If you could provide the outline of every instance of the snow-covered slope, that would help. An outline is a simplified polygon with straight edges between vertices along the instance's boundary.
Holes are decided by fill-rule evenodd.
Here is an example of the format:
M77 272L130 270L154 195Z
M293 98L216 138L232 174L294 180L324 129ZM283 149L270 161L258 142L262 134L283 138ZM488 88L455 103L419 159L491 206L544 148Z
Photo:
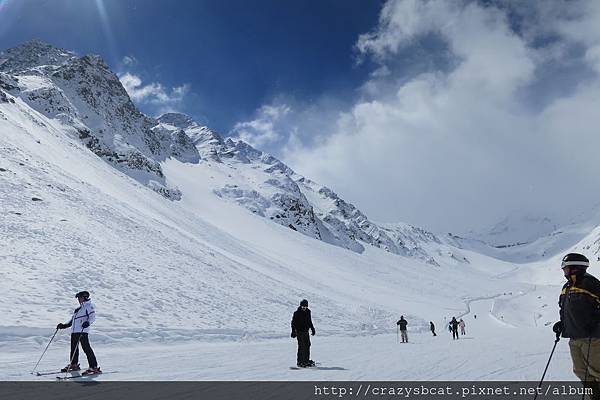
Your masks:
M511 214L495 224L488 230L481 233L470 232L467 236L480 240L498 248L504 248L527 244L539 238L550 234L558 228L557 224L547 217L540 217L524 215Z
M227 171L223 179L218 182L221 186L213 186L213 192L220 197L238 204L252 212L308 236L357 252L363 252L366 246L374 246L395 254L411 257L439 267L441 259L450 259L454 262L469 262L459 249L442 243L435 235L422 229L403 224L389 225L375 223L353 205L341 198L332 190L300 175L276 158L254 148L243 141L229 138L223 140L220 135L183 114L169 113L158 118L160 128L174 132L182 130L193 140L203 160L216 170Z
M224 334L238 332L286 334L290 314L299 298L306 297L319 306L321 330L333 332L384 331L392 327L397 309L411 317L415 326L425 327L428 318L458 312L464 308L463 299L499 292L504 285L501 281L487 283L491 273L466 265L433 266L370 247L361 254L322 242L280 226L214 196L212 186L221 187L231 171L206 163L191 164L171 159L162 164L168 182L177 184L185 194L180 202L172 202L153 193L101 160L76 138L71 137L64 125L33 110L20 98L0 105L0 200L3 204L0 261L8 278L0 283L3 301L0 305L0 315L4 325L36 327L51 326L64 318L72 303L71 293L87 287L95 296L103 317L97 329L119 336L141 325L148 336L166 329L193 329ZM500 262L493 262L489 269L497 273L512 268Z
M114 359L125 362L137 346L159 346L159 354L174 354L161 347L166 340L183 357L194 348L188 341L201 341L207 352L220 356L229 367L203 377L215 379L231 377L236 348L230 341L248 341L250 357L259 358L260 341L270 339L278 351L289 344L289 320L300 298L309 298L319 338L324 336L331 355L367 340L356 336L380 334L373 347L382 350L400 313L410 320L410 333L420 338L427 334L429 321L435 321L443 332L446 317L485 313L480 332L492 349L502 349L504 337L493 336L496 329L525 328L533 339L512 345L512 356L533 346L538 350L546 328L556 317L556 310L548 307L555 299L561 276L536 264L518 266L474 251L457 238L440 237L408 224L383 224L370 221L362 212L329 189L299 175L278 160L238 140L227 139L179 114L168 114L154 121L137 110L116 78L98 57L79 57L34 41L0 55L0 271L0 379L14 378L13 371L31 351L43 346L49 329L69 317L75 291L90 290L99 314L94 330L96 343L121 349ZM532 378L524 369L544 356L523 357L518 374L502 357L497 366L486 361L453 376L445 367L427 370L426 363L440 363L461 357L461 352L438 361L435 351L422 358L418 352L404 356L427 376L406 375L412 378ZM591 252L598 252L596 232L581 243ZM241 378L291 378L284 374L269 375L270 370ZM164 358L148 355L144 363L164 366ZM190 379L189 375L172 376L165 373L154 378ZM338 379L349 376L341 372L329 376ZM206 369L208 361L201 361L198 368ZM134 373L122 379L140 379ZM565 377L561 370L552 376Z
M510 239L505 240L506 245L494 245L487 236L470 233L464 236L459 236L451 234L444 236L444 241L452 246L470 250L485 254L492 257L519 264L540 262L544 263L550 261L556 255L562 255L571 250L587 246L579 243L589 241L588 236L594 237L594 231L600 224L600 206L596 206L582 212L565 223L548 225L549 219L524 219L513 220L511 224L507 218L502 225L503 230ZM536 226L529 225L530 233L526 236L522 236L529 222ZM520 240L509 232L519 234Z
M139 112L132 102L117 77L99 56L87 56L79 57L74 54L38 41L31 41L0 54L0 86L8 93L23 100L34 110L62 123L68 130L68 134L78 138L94 153L140 182L169 198L178 199L181 195L177 189L164 187L164 175L159 163L172 156L186 162L198 162L199 156L190 139L184 134L154 128L158 123Z

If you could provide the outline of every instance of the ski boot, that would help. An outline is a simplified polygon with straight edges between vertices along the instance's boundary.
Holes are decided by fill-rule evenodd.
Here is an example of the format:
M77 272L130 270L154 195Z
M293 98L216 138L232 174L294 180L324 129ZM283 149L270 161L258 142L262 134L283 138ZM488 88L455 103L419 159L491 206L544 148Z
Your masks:
M99 367L91 367L82 373L82 375L91 375L98 374L102 373L102 372Z
M308 360L308 362L306 364L307 367L312 367L316 366L316 363L312 360Z
M61 369L61 372L67 373L65 372L79 371L80 369L80 365L78 364L70 364L65 367Z

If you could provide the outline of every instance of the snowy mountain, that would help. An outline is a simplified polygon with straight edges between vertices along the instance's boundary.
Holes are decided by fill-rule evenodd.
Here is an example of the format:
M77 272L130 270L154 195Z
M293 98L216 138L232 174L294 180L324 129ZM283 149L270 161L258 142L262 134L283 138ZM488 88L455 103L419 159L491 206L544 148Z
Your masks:
M292 265L313 264L322 270L333 252L340 260L350 257L338 270L346 276L350 264L367 271L391 268L386 274L396 270L404 263L421 265L422 274L434 268L462 265L469 269L466 253L442 243L432 234L418 228L400 224L381 226L369 220L362 212L329 189L303 177L275 158L241 141L221 136L184 115L173 113L153 119L139 112L114 74L98 56L79 56L34 40L0 54L2 105L1 109L3 204L10 205L5 212L5 239L11 237L26 251L35 248L52 256L43 261L45 272L64 274L73 264L89 272L90 264L135 283L145 274L157 281L153 285L172 287L173 282L190 292L196 288L209 287L213 296L221 290L218 284L225 277L232 283L236 279L221 268L228 264L235 270L272 268L276 271L289 262L273 261L274 254L290 245L286 242L270 250L267 259L255 246L270 246L275 237L285 237L302 247L308 244L326 253L311 262L294 255ZM232 302L255 296L264 284L281 291L274 298L288 297L304 279L288 273L283 281L271 272L257 280L242 273L247 282L236 285L244 288ZM369 306L366 315L348 319L351 326L381 326L380 319L390 318L388 312ZM217 327L243 317L236 312L211 322L200 317L194 324ZM150 195L131 183L130 178L171 200L164 203L159 196ZM31 273L39 267L20 257L15 263ZM154 299L151 308L156 311L165 309L166 298ZM138 297L143 288L134 284L128 296ZM51 233L35 231L34 226L53 226ZM441 275L439 283L442 287L456 278ZM148 265L162 265L163 272L147 271ZM189 281L197 264L202 266L202 273ZM225 251L229 260L210 261ZM139 258L149 248L155 259ZM311 253L296 249L294 244L290 254ZM340 320L333 318L330 327L339 327ZM359 307L348 312L361 314L366 311ZM273 312L268 305L265 309L264 319ZM340 306L333 300L331 313ZM66 247L55 248L53 243L64 243ZM501 263L499 270L510 268ZM255 243L247 249L246 242Z
M190 137L204 160L211 160L213 168L227 171L227 179L222 186L213 188L214 193L220 197L241 205L253 213L311 237L358 252L363 252L366 246L374 246L396 254L416 258L433 265L439 265L436 259L449 257L458 262L468 262L456 247L451 250L433 234L422 229L400 224L383 226L373 222L356 207L342 199L332 190L298 174L278 159L255 148L240 140L230 138L222 139L220 135L183 114L169 113L158 118L160 128L174 132L181 129ZM458 256L450 255L458 252Z
M32 41L0 53L0 85L7 94L20 98L32 109L62 123L68 130L70 135L78 137L90 150L113 166L168 198L177 199L182 195L177 189L165 187L165 178L159 163L171 156L186 162L199 162L199 154L189 138L181 133L155 129L157 122L139 112L130 99L117 77L99 56L87 56L79 57L75 54L38 41Z
M497 248L503 248L522 245L529 243L541 237L546 236L552 233L558 228L558 224L554 222L548 217L540 217L525 215L520 215L512 214L499 221L488 230L481 233L470 232L468 236L485 242Z
M73 294L83 289L90 290L99 315L92 331L103 369L124 372L112 379L308 379L287 369L296 349L289 337L289 320L300 299L308 297L318 333L312 345L320 360L334 366L309 379L537 379L546 359L546 339L553 336L547 327L557 318L556 299L562 277L557 271L559 252L549 255L546 262L519 265L501 260L515 248L495 248L471 239L438 235L404 223L376 223L332 190L298 174L280 161L240 140L224 137L184 115L170 112L155 120L138 111L115 75L98 56L81 56L35 41L0 54L0 261L3 278L0 282L0 379L23 379L22 372L43 349L58 322L65 322L73 308ZM471 338L449 347L446 338L433 339L428 331L430 320L443 332L450 317L465 317ZM592 256L600 252L600 232L576 220L571 238L580 238L570 246ZM413 349L395 347L395 322L402 313L408 320ZM63 364L68 337L62 334L43 362ZM573 378L566 363L548 371L550 378ZM157 372L143 376L139 368L123 371L134 360ZM567 361L566 347L558 347L556 358ZM447 368L448 362L458 362L461 368ZM173 361L183 368L173 370Z
M457 235L449 234L444 237L444 241L452 246L473 251L509 262L523 264L521 263L546 262L552 259L558 254L564 254L570 250L581 249L588 246L581 245L591 236L593 237L595 229L600 225L600 206L596 205L588 210L583 211L566 222L554 223L548 218L518 217L508 217L499 223L489 232L484 234L471 232L464 235ZM591 258L596 258L595 251L589 254Z

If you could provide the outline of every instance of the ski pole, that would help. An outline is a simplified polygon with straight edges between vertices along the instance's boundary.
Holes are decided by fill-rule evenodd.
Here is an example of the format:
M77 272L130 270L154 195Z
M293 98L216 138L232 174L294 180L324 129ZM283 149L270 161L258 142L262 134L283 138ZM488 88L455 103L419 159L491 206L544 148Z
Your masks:
M586 360L585 359L586 365L586 371L585 378L583 383L584 387L584 392L582 395L582 400L585 400L585 390L587 385L587 381L589 370L589 357L591 345L591 340L592 338L590 336L588 343L588 348ZM595 387L591 390L596 389L597 389L597 387Z
M558 333L556 336L556 340L554 341L554 345L544 371L541 379L537 387L538 389L541 388L546 373L554 353L556 346L560 339L560 337ZM534 400L536 400L538 395L538 391L536 389L536 393L534 397Z
M58 328L57 328L51 338L39 359L31 373L32 374L34 373L42 359L46 352L56 335L58 331Z

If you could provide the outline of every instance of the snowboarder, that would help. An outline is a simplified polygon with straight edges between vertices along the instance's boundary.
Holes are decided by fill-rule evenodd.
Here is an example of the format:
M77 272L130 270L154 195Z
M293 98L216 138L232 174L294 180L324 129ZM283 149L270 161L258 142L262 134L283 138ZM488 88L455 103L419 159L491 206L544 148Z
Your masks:
M450 326L453 337L453 340L457 340L459 338L458 331L459 322L457 321L455 317L453 317L450 323Z
M437 336L435 332L435 326L433 322L431 320L430 323L430 329L433 335L433 336Z
M405 320L403 316L401 316L399 321L397 321L397 325L399 328L401 335L401 342L403 343L408 342L407 331L407 326L408 322Z
M309 334L309 329L311 330L311 334L314 336L316 332L312 322L310 309L308 309L308 300L304 299L300 303L300 305L293 315L291 323L291 330L292 328L291 337L293 338L297 338L298 343L297 360L297 366L301 368L310 367L315 365L314 361L310 360L310 348L311 344Z
M81 370L78 362L79 352L78 348L80 344L87 357L89 367L85 372L89 374L101 373L94 353L90 345L88 336L91 324L95 322L96 316L94 306L91 301L89 292L85 291L81 291L75 295L80 305L75 310L69 322L64 324L60 322L55 329L64 329L72 326L71 333L70 363L60 371L65 372Z
M465 325L466 325L463 319L461 318L459 321L459 326L461 331L461 335L465 335Z
M593 399L600 399L600 281L586 272L590 262L584 255L576 253L568 253L562 260L561 267L567 281L563 287L559 298L560 320L553 325L553 331L557 334L557 338L561 335L565 338L570 338L569 343L570 352L573 364L573 372L586 386L593 389Z

